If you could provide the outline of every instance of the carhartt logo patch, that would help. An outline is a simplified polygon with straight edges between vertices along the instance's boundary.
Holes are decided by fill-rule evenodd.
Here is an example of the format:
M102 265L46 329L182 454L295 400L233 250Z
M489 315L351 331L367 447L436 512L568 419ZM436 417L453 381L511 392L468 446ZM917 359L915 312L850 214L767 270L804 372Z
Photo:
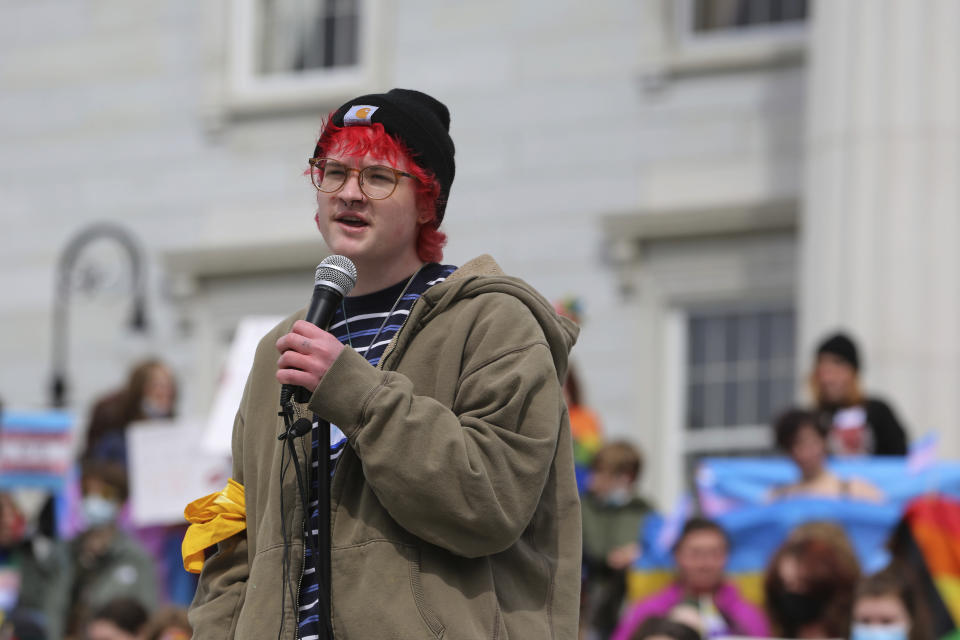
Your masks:
M343 122L345 126L356 125L370 125L372 116L379 108L378 106L364 105L353 105L344 116Z

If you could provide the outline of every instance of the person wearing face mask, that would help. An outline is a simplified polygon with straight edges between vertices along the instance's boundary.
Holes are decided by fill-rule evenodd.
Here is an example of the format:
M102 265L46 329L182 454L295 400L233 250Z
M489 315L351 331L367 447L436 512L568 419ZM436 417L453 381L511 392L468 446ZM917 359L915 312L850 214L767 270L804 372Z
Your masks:
M89 462L83 466L81 484L83 495L81 507L85 528L69 545L69 557L73 560L67 568L70 586L70 606L66 616L68 633L80 631L88 620L91 613L119 596L133 598L149 610L156 603L158 595L154 564L151 558L141 545L118 527L116 521L122 504L126 497L126 475L117 463Z
M854 589L860 577L859 564L842 529L828 523L810 523L792 534L774 555L769 564L764 579L765 603L769 619L778 637L809 639L845 638L849 630Z
M640 550L638 543L640 528L646 514L651 511L651 503L636 495L636 487L642 472L643 461L640 452L628 442L618 441L601 446L592 461L585 494L582 500L583 552L584 571L582 620L588 631L588 636L606 638L615 628L626 591L626 571L639 558Z
M130 423L146 420L169 419L174 417L177 391L175 378L169 367L158 359L147 359L135 365L131 370L125 386L98 399L92 408L86 434L86 446L80 458L106 460L126 465L127 457L125 435Z
M882 571L863 579L858 586L853 607L853 622L850 636L851 640L927 640L934 636L929 626L929 614L922 598L918 597L907 576L892 565Z
M702 517L693 517L686 522L673 550L677 570L674 582L662 590L635 604L623 617L612 636L612 640L629 640L646 619L656 616L681 616L684 622L699 628L705 638L728 636L769 637L769 626L762 611L744 599L735 585L726 579L726 567L730 543L726 533L717 523Z
M68 599L69 585L64 578L62 568L69 560L65 545L55 537L52 501L42 503L42 495L35 490L21 489L0 493L0 574L4 575L0 583L0 616L15 638L62 638L62 614ZM5 638L3 630L0 630L0 638Z

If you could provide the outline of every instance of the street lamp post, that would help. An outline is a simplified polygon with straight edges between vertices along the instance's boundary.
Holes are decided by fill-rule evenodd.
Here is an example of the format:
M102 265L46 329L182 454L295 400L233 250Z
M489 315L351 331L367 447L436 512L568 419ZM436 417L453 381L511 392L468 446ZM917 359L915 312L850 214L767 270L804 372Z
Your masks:
M70 296L73 271L82 252L94 241L102 239L114 240L127 253L132 281L131 293L133 300L133 310L130 327L138 332L146 329L145 299L146 291L145 265L140 247L131 233L120 225L106 222L97 223L83 229L68 242L61 253L56 270L52 325L52 374L50 391L52 408L66 407L69 385L67 379L68 339Z

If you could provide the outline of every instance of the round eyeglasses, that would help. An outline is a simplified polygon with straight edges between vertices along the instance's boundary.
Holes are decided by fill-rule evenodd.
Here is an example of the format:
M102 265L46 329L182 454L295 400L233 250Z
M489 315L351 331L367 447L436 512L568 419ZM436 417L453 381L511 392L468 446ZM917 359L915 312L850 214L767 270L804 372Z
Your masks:
M416 178L413 175L388 166L376 165L366 167L362 169L355 169L347 166L339 161L327 158L310 158L308 162L310 166L310 173L313 184L320 192L331 193L339 191L345 184L351 172L358 172L359 189L369 198L376 200L388 198L394 192L401 177Z

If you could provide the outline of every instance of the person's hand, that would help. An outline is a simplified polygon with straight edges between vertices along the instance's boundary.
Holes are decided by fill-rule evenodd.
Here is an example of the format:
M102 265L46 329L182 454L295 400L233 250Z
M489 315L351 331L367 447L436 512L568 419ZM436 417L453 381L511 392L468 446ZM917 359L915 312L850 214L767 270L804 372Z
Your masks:
M298 320L294 324L290 332L279 339L276 344L277 348L281 353L278 363L277 379L282 384L291 384L305 388L312 393L344 347L334 336L314 325L303 320Z
M607 556L607 565L611 568L617 570L624 570L630 567L641 556L640 548L637 543L632 543L612 549Z

